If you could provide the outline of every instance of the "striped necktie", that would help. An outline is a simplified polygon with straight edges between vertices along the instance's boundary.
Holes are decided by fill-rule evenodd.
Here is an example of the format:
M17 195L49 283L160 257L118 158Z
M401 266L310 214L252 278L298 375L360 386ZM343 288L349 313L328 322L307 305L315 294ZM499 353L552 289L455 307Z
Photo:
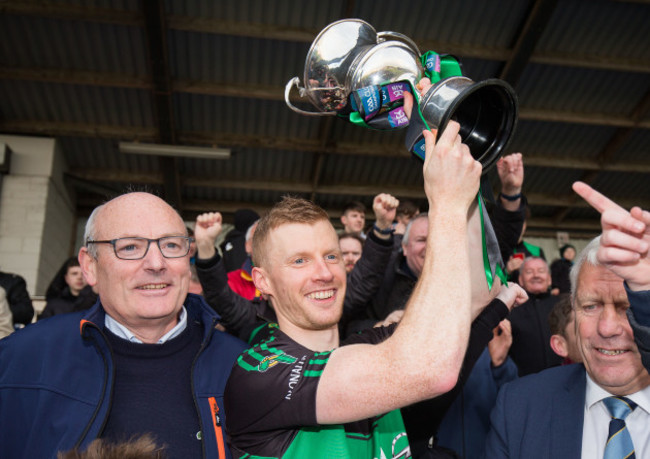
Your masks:
M635 459L634 446L625 422L625 418L638 406L632 401L624 397L613 396L602 400L609 411L612 418L609 427L609 433L604 455L604 459Z

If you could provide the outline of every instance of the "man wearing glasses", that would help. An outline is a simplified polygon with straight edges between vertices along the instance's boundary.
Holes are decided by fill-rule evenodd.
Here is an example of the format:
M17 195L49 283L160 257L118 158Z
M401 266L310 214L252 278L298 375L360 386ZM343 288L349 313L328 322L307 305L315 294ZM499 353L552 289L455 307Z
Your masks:
M86 245L80 250L79 259L88 283L97 289L100 300L91 310L58 316L38 323L0 342L0 457L53 457L58 452L75 448L84 449L95 437L120 442L149 432L169 457L227 457L223 426L224 419L222 400L224 386L237 355L246 347L244 343L214 328L218 317L199 296L188 294L190 275L189 255L192 242L179 215L161 199L146 193L128 193L95 209L88 221L85 233Z

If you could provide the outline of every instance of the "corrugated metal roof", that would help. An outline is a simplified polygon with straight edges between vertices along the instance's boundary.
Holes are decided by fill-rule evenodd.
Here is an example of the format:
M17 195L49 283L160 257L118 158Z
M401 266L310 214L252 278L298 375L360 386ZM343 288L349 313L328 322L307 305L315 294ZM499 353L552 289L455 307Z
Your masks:
M531 109L548 109L580 113L593 112L605 115L629 115L638 102L640 94L645 94L650 88L650 79L647 74L575 68L565 68L560 74L555 66L529 65L517 89L521 103Z
M574 124L561 124L557 123L524 121L520 120L517 127L517 132L509 148L511 152L518 151L524 153L524 161L527 154L538 156L568 158L594 159L605 146L617 128Z
M638 130L632 133L627 140L613 158L613 162L637 161L642 162L647 162L650 157L650 130Z
M87 169L95 171L107 170L105 171L125 170L131 173L143 173L147 172L155 174L159 172L159 161L157 157L148 155L125 154L118 151L116 142L109 140L85 138L66 137L58 141L64 154L68 165L72 168L79 169Z
M271 86L283 86L294 76L303 77L305 58L309 47L308 43L284 42L279 46L278 40L180 31L170 31L170 72L175 78L217 82L236 82L240 84L251 84ZM282 97L282 92L277 95Z
M91 71L130 75L145 75L149 73L147 63L142 57L146 54L145 36L142 29L134 26L107 24L95 22L86 23L76 20L55 19L43 17L31 17L8 15L0 15L0 27L3 38L0 42L0 55L5 63L9 63L13 66L62 69L80 69Z
M214 179L216 184L220 179L231 180L247 180L253 183L260 180L281 182L285 181L289 183L302 182L310 173L313 168L314 156L294 151L274 151L272 155L267 151L244 148L235 150L229 160L191 159L183 159L182 164L183 174L189 177Z
M380 188L384 185L388 187L398 186L419 187L423 186L422 171L422 162L414 158L383 158L349 155L343 156L338 155L327 158L321 177L321 182L330 185L339 185L349 183L360 185L373 185Z
M174 98L175 116L179 131L189 131L215 133L224 132L239 134L255 133L260 136L289 137L299 137L303 139L316 138L318 125L316 119L298 116L289 110L283 102L254 99L186 94L176 94Z
M278 183L286 183L286 189L316 189L315 200L335 210L353 198L371 205L371 190L411 190L422 186L421 165L404 150L404 132L379 132L360 128L340 119L309 118L290 111L282 100L285 83L295 75L302 80L306 53L318 30L345 16L365 19L379 31L396 31L440 52L456 52L462 61L464 74L477 81L500 76L534 9L534 1L443 0L435 2L344 1L318 2L295 0L270 2L266 0L165 2L168 73L172 93L155 94L142 3L123 0L71 1L48 4L5 2L0 22L0 77L0 131L15 134L51 135L58 138L70 167L76 171L104 169L111 178L98 182L108 188L124 186L119 174L163 176L159 158L118 153L117 142L142 134L148 143L159 137L160 121L168 115L154 110L169 101L175 139L189 144L232 148L231 160L180 159L177 163L184 201L213 200L223 203L270 203L279 198ZM546 204L571 198L570 182L590 177L594 185L617 195L650 200L645 174L636 172L636 163L648 166L650 112L641 110L650 90L650 33L650 5L636 2L566 0L557 4L529 60L522 55L524 71L516 83L522 116L509 151L521 151L527 159L525 190L538 198L530 202L535 216L551 219L565 212L566 206ZM192 186L192 179L231 183L232 189ZM594 219L584 208L573 208L560 224L574 218ZM269 190L247 189L246 183L265 182ZM594 162L608 153L603 171ZM382 154L370 155L355 151L375 148ZM173 90L179 84L196 83L196 87ZM382 156L387 148L394 148L395 157ZM606 172L614 165L629 172ZM251 92L237 96L244 87ZM310 104L297 104L312 111Z
M628 194L628 190L632 190L637 194L641 196L647 195L650 191L650 181L647 173L631 173L610 172L599 175L593 183L594 187L609 196L615 197L620 197Z
M75 85L13 80L5 80L0 87L0 102L5 119L10 118L18 120L35 120L57 122L70 122L84 124L104 124L128 127L144 127L153 125L151 106L150 93L144 90Z
M564 0L554 12L551 22L553 26L546 29L536 48L538 52L557 51L568 54L587 55L597 57L611 57L648 60L650 56L650 48L639 45L646 42L648 25L650 21L650 7L633 2L615 2L604 0L592 0L588 2L581 0Z
M228 1L210 1L192 0L181 2L170 0L166 0L164 9L170 14L194 17L213 18L231 22L249 22L263 24L279 25L298 28L321 28L326 24L340 18L344 11L346 2L342 0L335 0L324 2L306 2L302 0L289 0L278 2L271 2L263 0L246 0L234 2Z
M510 47L518 24L528 8L528 3L514 0L503 1L496 4L489 2L474 2L470 0L448 0L432 2L395 2L387 0L368 2L355 2L355 15L370 22L378 31L389 30L402 33L416 40L424 38L438 42L447 42L457 44L470 44L497 48ZM434 50L438 52L447 52L444 50Z
M281 200L282 196L288 194L288 192L280 191L275 191L271 192L267 191L249 190L225 188L182 187L183 194L188 199L202 201L229 202L242 203L243 208L247 202L254 203L264 205L270 205ZM220 211L220 209L206 209L203 211ZM294 195L299 193L290 193Z
M526 167L525 172L525 183L524 190L528 193L543 193L549 196L561 196L571 194L571 185L574 181L579 180L582 174L582 170L570 169L542 168L535 167Z

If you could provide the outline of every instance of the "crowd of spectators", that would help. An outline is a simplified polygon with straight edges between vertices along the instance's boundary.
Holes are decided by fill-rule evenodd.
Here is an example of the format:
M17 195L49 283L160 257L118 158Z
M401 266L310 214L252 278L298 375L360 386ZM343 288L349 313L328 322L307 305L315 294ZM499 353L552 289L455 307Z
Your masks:
M96 208L89 217L80 254L65 261L47 289L46 306L36 321L23 277L0 272L0 457L106 458L111 457L351 457L486 458L517 457L646 457L650 452L650 374L650 213L635 207L628 212L582 182L573 189L602 215L603 235L591 241L579 255L572 244L563 245L549 267L543 249L524 239L529 213L524 192L524 165L521 153L506 155L497 162L499 193L482 214L478 193L481 167L460 139L458 124L452 121L438 137L425 131L426 157L423 170L427 209L383 192L373 198L370 223L363 203L353 200L342 210L338 235L328 212L308 200L286 196L262 217L248 208L235 212L235 229L223 236L223 216L217 210L200 214L189 231L179 214L160 198L147 193L126 193ZM495 248L488 263L483 245L492 236ZM620 403L628 407L625 415L611 407ZM623 456L610 456L615 447Z

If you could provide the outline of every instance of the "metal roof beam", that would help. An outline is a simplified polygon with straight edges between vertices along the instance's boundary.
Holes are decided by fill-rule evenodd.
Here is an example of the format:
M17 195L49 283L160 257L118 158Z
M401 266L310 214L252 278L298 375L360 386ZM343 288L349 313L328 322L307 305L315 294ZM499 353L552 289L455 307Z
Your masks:
M516 87L526 66L530 59L536 46L544 31L548 25L557 4L557 0L536 0L530 13L526 16L526 20L513 48L513 53L506 63L498 78L508 81L513 87Z
M563 112L551 110L533 109L529 109L522 107L519 112L519 119L523 120L532 121L554 122L602 126L623 127L646 129L650 129L650 120L635 120L628 116L609 114L580 113L570 112Z
M103 139L126 139L136 141L156 142L157 137L157 129L149 126L136 126L95 124L91 123L63 122L58 122L35 120L18 121L12 120L0 120L0 130L4 133L9 133L35 135L47 135L55 137L87 137Z
M167 28L165 22L164 2L160 0L142 0L141 4L145 21L145 28L153 87L152 99L154 116L157 122L159 143L172 145L176 144L175 128L172 105L172 87L168 61L167 34ZM160 156L159 161L164 177L164 197L173 206L182 212L182 199L180 187L180 179L178 173L178 158Z

